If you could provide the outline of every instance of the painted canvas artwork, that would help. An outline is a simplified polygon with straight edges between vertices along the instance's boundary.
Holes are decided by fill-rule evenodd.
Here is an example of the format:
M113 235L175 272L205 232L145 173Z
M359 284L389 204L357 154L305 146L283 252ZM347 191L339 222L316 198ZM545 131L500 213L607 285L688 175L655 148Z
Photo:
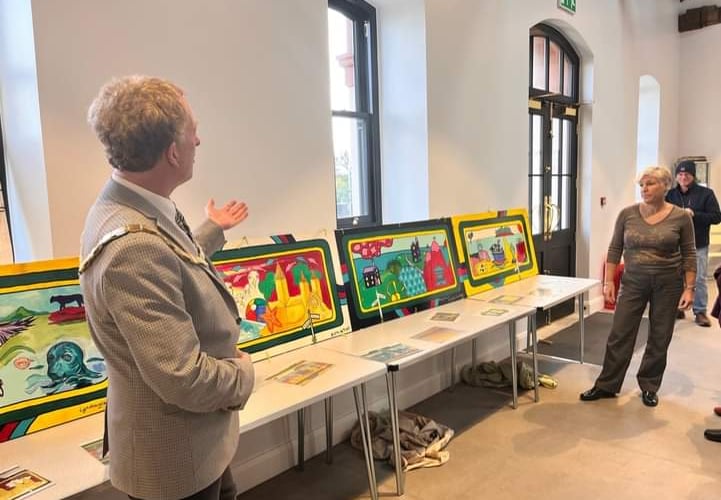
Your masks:
M241 319L238 346L258 358L258 353L273 355L327 338L333 335L350 331L350 325L342 310L328 241L322 238L297 241L288 234L273 243L249 246L217 252L211 259L237 303Z
M459 268L466 292L468 296L506 284L538 273L534 248L531 234L529 230L528 217L525 208L469 215L453 216L452 220L455 242L458 250Z
M336 234L353 329L402 316L460 298L462 290L456 274L455 250L448 219L442 219L396 225L389 225L365 229L338 230Z
M26 498L55 484L48 479L30 470L20 468L16 466L0 472L0 500L17 500Z
M305 385L333 366L333 364L322 362L302 360L289 366L280 372L268 377L268 380L274 380L283 383L295 385Z
M422 350L402 343L396 343L391 345L381 347L370 351L362 355L363 358L384 363L389 363L398 360L419 352Z
M105 362L92 341L85 317L84 303L78 283L77 258L0 266L0 442L12 439L104 410L107 379Z

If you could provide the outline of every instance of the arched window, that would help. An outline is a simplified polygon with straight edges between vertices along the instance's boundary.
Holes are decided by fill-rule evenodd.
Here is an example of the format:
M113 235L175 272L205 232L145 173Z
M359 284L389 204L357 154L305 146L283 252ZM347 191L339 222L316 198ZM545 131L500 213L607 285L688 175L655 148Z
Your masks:
M381 224L381 185L378 106L376 9L363 0L329 0L328 23L331 104L336 186L336 213L338 227L366 226Z
M578 100L579 92L579 57L569 42L556 30L545 24L539 24L530 29L529 62L529 208L532 230L539 268L542 273L565 276L574 276L576 265L576 206ZM573 301L568 305L560 306L547 317L546 321L565 315L573 311Z
M639 99L638 110L636 171L639 175L646 167L658 164L659 135L660 123L660 86L657 80L651 75L642 75L639 80ZM636 200L640 201L640 193L637 189Z
M578 100L579 57L568 41L556 30L544 24L538 24L531 29L530 36L530 48L529 97L534 98L548 98L560 103L573 104Z

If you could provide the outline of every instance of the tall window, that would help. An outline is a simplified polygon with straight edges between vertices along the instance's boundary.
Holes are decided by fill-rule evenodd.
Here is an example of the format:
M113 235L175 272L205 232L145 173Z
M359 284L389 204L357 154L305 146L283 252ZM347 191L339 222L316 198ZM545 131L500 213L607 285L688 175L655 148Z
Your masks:
M14 262L13 248L10 228L7 187L7 179L4 155L2 127L0 122L0 264L6 264Z
M366 226L381 224L380 158L378 109L376 9L363 0L329 0L328 20L330 81L336 188L336 214L338 227Z
M660 117L660 84L652 75L641 75L639 82L639 92L638 109L636 174L640 174L646 167L658 164ZM636 190L636 200L641 202L640 190Z

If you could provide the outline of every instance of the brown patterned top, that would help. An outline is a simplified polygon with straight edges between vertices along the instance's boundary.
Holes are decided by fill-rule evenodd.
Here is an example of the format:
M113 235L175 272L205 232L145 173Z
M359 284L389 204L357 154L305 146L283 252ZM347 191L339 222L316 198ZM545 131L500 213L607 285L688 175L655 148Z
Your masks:
M619 264L622 253L626 270L656 273L673 270L696 271L696 252L692 218L682 209L675 206L664 219L654 224L650 224L643 219L640 212L640 204L635 204L622 209L616 221L613 235L608 249L607 262Z

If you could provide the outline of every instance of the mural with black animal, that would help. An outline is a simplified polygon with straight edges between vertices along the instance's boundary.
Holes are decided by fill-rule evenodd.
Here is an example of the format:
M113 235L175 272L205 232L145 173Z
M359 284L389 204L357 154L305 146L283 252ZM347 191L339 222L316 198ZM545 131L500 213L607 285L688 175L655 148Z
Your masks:
M0 382L0 442L12 439L104 410L107 379L105 362L93 342L85 318L84 302L78 285L77 258L0 267Z
M84 305L82 294L71 294L67 295L52 295L48 301L57 303L61 311L69 304L75 303L79 307L83 307Z

